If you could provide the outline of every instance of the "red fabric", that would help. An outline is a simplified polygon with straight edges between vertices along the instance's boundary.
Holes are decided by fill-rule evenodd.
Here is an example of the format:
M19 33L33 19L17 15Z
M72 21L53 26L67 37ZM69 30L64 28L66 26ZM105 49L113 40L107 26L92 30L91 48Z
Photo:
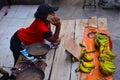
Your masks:
M25 28L20 28L18 31L18 37L20 38L21 42L22 42L27 45L30 44L34 43L41 42L44 40L43 34L44 32L48 32L49 30L45 23L41 20L39 19L35 19L31 25L29 27Z

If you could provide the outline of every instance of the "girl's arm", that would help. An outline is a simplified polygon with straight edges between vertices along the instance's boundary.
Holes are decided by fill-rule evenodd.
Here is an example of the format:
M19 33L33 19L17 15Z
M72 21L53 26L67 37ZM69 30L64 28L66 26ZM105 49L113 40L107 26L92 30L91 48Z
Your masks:
M60 18L59 18L55 16L56 17L52 18L53 23L51 24L55 25L56 29L55 27L55 33L50 37L46 39L54 44L55 43L60 43L60 39L59 36L61 25Z

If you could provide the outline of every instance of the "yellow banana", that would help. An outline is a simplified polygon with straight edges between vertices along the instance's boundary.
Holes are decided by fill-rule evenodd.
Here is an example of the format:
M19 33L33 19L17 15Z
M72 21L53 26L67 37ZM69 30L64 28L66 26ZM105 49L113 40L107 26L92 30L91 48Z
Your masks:
M80 47L85 47L83 48L87 47L84 45L85 44L79 43Z
M107 49L105 49L105 53L113 58L117 57L116 56L111 50Z
M86 50L81 50L80 55L81 53L81 57L79 58L83 58L86 53Z
M71 59L72 59L72 62L74 62L78 61L73 55Z
M93 59L90 55L86 54L84 54L84 56L82 58L83 60L89 62L87 61L92 61Z
M95 65L84 61L81 62L81 63L84 67L89 68L95 68Z
M86 53L90 53L97 52L95 50L86 50Z
M86 54L86 50L81 50L81 55L82 55Z
M89 73L90 72L92 68L88 68L84 67L80 62L79 67L74 71L78 72L81 71L85 73Z
M75 72L79 72L80 70L80 64L82 63L79 63L79 65L75 70Z

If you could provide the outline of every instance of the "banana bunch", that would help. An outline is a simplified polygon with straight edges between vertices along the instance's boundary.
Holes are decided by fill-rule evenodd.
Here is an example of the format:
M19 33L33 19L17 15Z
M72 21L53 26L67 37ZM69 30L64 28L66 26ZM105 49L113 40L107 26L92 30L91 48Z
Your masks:
M80 61L78 68L77 67L75 71L77 72L81 71L85 73L87 73L91 72L92 69L96 67L92 64L87 62L86 63L83 59L82 61Z
M86 54L85 54L80 58L87 62L89 62L93 60L93 59L90 55Z
M100 64L100 70L102 74L106 75L110 75L114 73L115 72L115 68L116 68L112 61L110 61L104 60L106 61L101 61Z
M88 62L93 60L93 58L89 55L86 53L92 53L96 51L94 50L81 50L81 58L79 59L83 59L83 60ZM72 62L74 62L78 61L73 55L71 59L72 59Z
M71 59L72 59L72 62L74 62L78 61L79 62L79 66L75 69L75 72L77 72L81 71L85 73L87 73L91 72L92 69L95 68L94 64L93 64L89 62L93 60L93 58L87 53L93 53L97 51L93 50L88 50L84 49L87 47L82 43L79 43L79 45L81 48L81 53L80 51L81 56L79 60L77 60L73 55Z
M102 46L106 46L108 43L108 37L105 35L103 35L97 32L95 35L94 40L96 46L98 47Z
M93 60L93 58L89 55L87 53L95 52L95 50L81 50L81 56L79 61L79 65L76 69L75 71L77 72L81 71L85 73L87 73L91 72L92 69L95 68L95 65L89 62Z
M88 62L92 61L94 59L89 55L87 54L88 50L81 50L81 55L80 59L85 61ZM89 50L89 52L93 52L93 50Z
M83 60L85 60L85 61L92 61L93 59L92 57L85 53L93 53L96 52L95 50L86 50L87 49L81 50L80 54L81 54L81 57ZM73 55L71 56L71 60L73 62L80 61L74 57ZM80 45L81 47L83 47L83 44L81 42ZM85 45L84 45L84 48L85 48ZM82 45L82 46L81 45Z
M112 61L116 56L112 51L108 49L104 49L102 53L100 53L99 60L102 61L107 60L108 61Z
M116 68L117 67L113 64L112 60L116 57L114 53L109 49L107 49L108 41L108 37L105 35L101 35L103 34L96 33L94 39L95 44L99 49L99 53L100 53L99 57L100 69L101 73L105 75L110 75L114 73Z
M102 73L106 75L110 75L114 73L116 68L116 67L113 63L112 61L115 57L115 55L112 51L108 49L104 49L102 53L101 52L99 57L100 65L100 69L101 73Z

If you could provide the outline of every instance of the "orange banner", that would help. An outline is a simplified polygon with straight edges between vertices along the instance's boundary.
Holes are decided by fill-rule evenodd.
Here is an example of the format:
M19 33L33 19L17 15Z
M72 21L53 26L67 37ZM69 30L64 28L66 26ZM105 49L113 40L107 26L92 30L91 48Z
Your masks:
M93 57L93 61L90 63L93 63L95 65L95 69L94 69L89 73L84 73L80 72L80 80L99 80L101 78L105 78L105 80L112 80L112 75L108 76L103 75L100 71L99 68L99 59L98 61L99 52L96 50L94 40L94 33L97 32L104 34L107 34L108 36L108 31L106 30L102 30L98 28L92 27L88 26L90 27L86 27L84 33L82 41L82 43L86 45L86 50L95 50L97 51L93 53L89 53L89 55ZM112 47L112 43L110 38L109 41L108 48L111 49Z

